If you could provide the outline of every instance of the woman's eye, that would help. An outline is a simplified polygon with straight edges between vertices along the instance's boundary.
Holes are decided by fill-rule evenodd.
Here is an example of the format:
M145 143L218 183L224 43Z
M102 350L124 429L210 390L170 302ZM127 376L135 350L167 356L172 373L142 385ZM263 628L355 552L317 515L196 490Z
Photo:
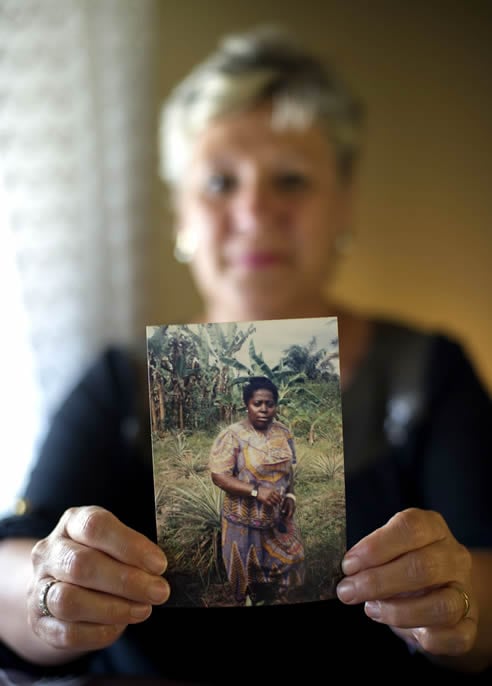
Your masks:
M288 191L302 190L309 185L309 179L305 174L298 172L285 172L278 175L276 179L276 185L279 190Z
M234 189L236 185L236 180L233 175L229 174L222 174L219 173L211 175L207 180L206 183L206 189L208 193L215 194L220 194L227 193Z

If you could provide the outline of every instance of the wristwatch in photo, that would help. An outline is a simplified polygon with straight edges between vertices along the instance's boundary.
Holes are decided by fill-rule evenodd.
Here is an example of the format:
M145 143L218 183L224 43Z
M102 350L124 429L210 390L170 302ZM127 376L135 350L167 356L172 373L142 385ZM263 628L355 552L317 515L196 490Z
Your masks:
M250 496L254 498L257 498L258 494L258 490L257 487L253 487L253 488L250 493Z

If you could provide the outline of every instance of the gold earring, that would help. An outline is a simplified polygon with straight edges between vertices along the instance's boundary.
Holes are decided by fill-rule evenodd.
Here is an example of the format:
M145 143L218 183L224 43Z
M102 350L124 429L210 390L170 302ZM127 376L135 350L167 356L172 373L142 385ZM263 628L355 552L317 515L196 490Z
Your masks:
M176 234L174 250L174 257L179 263L186 264L190 263L196 253L197 245L196 235L195 232L188 230L181 230Z

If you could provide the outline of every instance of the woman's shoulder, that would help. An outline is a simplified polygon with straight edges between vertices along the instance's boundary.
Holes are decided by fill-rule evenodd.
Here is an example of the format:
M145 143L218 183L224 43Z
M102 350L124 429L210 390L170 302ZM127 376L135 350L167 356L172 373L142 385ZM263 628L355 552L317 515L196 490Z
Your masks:
M216 441L223 440L227 438L234 440L235 439L239 439L247 433L247 429L246 424L243 419L228 425L220 427L217 434Z
M488 394L474 361L467 350L465 342L452 333L438 328L428 328L389 319L373 319L373 357L386 367L390 381L396 385L413 385L418 378L431 394L440 392L451 383L470 384L475 387L478 392Z
M451 343L451 339L443 333L431 328L425 328L425 327L395 319L378 317L371 320L371 325L373 333L372 338L373 345L380 349L388 351L395 350L399 350L403 348L413 348L417 346L433 346L439 339Z
M85 383L89 382L103 386L121 386L135 381L136 376L145 364L145 360L141 352L131 347L117 344L109 344L102 347L92 358L83 369L79 379L79 383Z
M86 365L81 371L79 378L67 395L59 410L65 412L70 405L79 408L82 399L91 397L101 407L113 413L119 408L123 413L132 413L140 403L139 399L147 396L147 367L145 358L141 352L129 346L111 344L101 348Z
M288 437L289 437L293 434L292 433L288 426L281 421L277 419L275 419L272 424L272 430L273 428L276 432L284 434Z
M374 318L372 322L373 332L373 346L379 351L391 355L397 355L402 360L404 354L412 355L426 353L427 359L432 358L434 363L443 367L460 364L471 364L471 360L465 348L464 341L459 340L456 334L438 328L419 326L419 325L396 320L380 318Z

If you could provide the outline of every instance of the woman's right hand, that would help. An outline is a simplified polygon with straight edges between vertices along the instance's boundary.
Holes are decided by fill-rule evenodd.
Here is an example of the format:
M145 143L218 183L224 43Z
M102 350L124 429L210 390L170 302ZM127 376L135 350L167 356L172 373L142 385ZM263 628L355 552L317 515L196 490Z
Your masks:
M280 506L283 500L283 496L279 492L274 489L267 487L263 486L259 486L257 499L263 504L273 507Z
M154 604L161 604L168 600L170 590L167 581L161 577L167 566L165 555L158 546L143 535L125 525L106 509L94 506L67 509L49 536L35 544L32 550L33 575L28 594L28 620L35 634L49 645L76 654L101 649L113 643L122 633L127 625L140 622L148 618ZM56 580L46 595L46 605L50 614L44 615L40 607L40 599L44 586L52 579Z

